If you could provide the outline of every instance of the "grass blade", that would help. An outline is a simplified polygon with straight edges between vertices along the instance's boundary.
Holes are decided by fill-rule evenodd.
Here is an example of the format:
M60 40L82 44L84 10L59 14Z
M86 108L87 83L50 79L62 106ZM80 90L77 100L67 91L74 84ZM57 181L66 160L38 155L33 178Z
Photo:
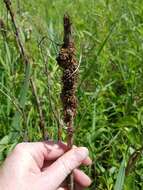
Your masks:
M95 61L96 62L102 51L104 47L110 38L113 32L116 27L117 23L119 22L121 17L115 21L112 26L109 32L102 43L98 51L96 56ZM79 86L80 87L85 80L86 78L87 80L87 76L88 78L90 74L93 69L93 65L91 65L87 70L83 76L83 77Z
M125 159L123 159L123 160L119 169L119 170L116 181L115 185L114 190L122 190L123 188L125 176Z
M20 93L20 97L19 102L22 109L24 110L25 105L26 101L26 99L29 87L30 75L30 64L29 64L27 65L26 66L26 71L25 75L24 84L22 85ZM12 122L12 128L14 128L18 130L20 125L21 116L19 112L17 111L15 114L15 115Z

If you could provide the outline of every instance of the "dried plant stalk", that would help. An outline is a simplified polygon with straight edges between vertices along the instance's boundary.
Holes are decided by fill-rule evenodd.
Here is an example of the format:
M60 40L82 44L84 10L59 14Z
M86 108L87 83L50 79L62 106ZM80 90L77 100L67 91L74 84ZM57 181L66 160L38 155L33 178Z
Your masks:
M133 169L136 163L140 157L143 151L143 147L140 148L136 150L135 151L130 157L127 164L125 172L125 175L128 176Z
M15 38L20 52L20 56L21 55L23 60L25 64L25 65L29 65L30 63L30 62L24 48L24 46L21 39L20 40L19 30L16 23L15 18L14 12L13 12L11 4L11 0L3 0L5 4L7 10L10 15L13 26L15 31L14 34L15 32Z
M38 97L36 86L32 78L30 78L30 83L32 87L33 95L34 95L36 100L36 104L40 120L39 123L40 128L42 135L43 140L47 140L47 136L48 137L46 133L45 123L45 119L41 103L39 96Z
M19 29L16 23L14 12L12 9L11 0L3 0L5 4L7 10L10 15L11 19L14 29L15 37L18 47L19 51L25 65L25 66L29 66L30 64L30 59L28 57L23 44L19 34ZM32 77L29 76L29 79L32 90L32 92L36 100L37 111L38 111L39 116L40 120L39 124L41 132L43 139L43 140L47 139L48 134L47 134L45 121L44 114L43 112L41 103L39 98L37 92L36 86L32 78ZM2 26L2 22L0 22L1 23L0 25Z
M73 145L74 119L76 115L77 101L75 93L76 93L77 73L78 68L78 64L76 59L74 42L72 36L72 30L70 18L68 15L64 15L64 42L60 50L59 55L57 58L58 65L62 68L63 73L62 80L62 85L63 85L61 94L61 98L63 106L64 116L64 121L67 127L67 144L69 149L71 149ZM73 184L73 179L71 179L70 184L70 189L72 190L74 189ZM71 174L71 178L73 178L72 176Z

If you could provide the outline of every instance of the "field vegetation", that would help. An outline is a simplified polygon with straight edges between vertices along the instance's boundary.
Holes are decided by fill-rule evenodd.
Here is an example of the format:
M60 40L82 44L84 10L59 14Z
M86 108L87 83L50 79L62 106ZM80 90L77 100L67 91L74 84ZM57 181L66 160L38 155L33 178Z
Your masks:
M48 138L58 140L59 134L59 128L62 129L62 138L65 142L66 136L66 130L62 120L63 118L62 106L60 98L61 88L61 77L62 73L58 65L56 60L63 41L63 17L66 12L71 16L73 27L73 34L75 42L77 58L79 66L79 77L77 89L77 96L78 102L77 115L74 124L74 144L81 146L88 146L93 162L92 166L84 170L91 176L93 183L89 189L94 190L122 190L143 190L143 85L143 0L47 0L12 0L12 8L15 20L19 33L19 37L21 41L28 59L28 64L25 63L25 58L21 53L16 41L15 32L15 28L8 11L3 0L0 3L0 140L0 158L1 164L5 157L19 141L38 141ZM42 132L43 126L45 126L45 130Z

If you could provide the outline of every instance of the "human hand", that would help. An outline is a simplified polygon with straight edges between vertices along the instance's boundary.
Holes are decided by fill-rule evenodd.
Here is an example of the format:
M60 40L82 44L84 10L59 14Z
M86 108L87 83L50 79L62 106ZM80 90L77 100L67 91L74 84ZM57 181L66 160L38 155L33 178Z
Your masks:
M12 152L6 159L0 170L0 190L68 190L66 183L66 177L73 171L74 178L75 182L75 190L82 190L86 187L90 185L91 181L89 177L81 171L76 168L82 164L89 165L91 164L91 160L88 156L88 151L85 147L77 148L76 147L69 151L67 151L67 146L61 142L57 143L50 141L47 142L25 143L18 144Z

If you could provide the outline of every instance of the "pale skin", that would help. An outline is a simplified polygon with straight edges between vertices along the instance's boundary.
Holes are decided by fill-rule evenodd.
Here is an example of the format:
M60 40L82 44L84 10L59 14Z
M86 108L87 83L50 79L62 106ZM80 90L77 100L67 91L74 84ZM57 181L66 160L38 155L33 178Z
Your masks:
M4 163L0 169L0 190L68 190L66 180L68 175L73 172L75 184L75 190L82 190L89 186L91 182L90 178L83 172L77 168L82 164L86 165L90 165L92 161L88 156L88 150L84 147L75 147L71 150L67 152L67 147L63 142L54 143L52 140L47 142L25 143L18 144L12 152L6 159Z

